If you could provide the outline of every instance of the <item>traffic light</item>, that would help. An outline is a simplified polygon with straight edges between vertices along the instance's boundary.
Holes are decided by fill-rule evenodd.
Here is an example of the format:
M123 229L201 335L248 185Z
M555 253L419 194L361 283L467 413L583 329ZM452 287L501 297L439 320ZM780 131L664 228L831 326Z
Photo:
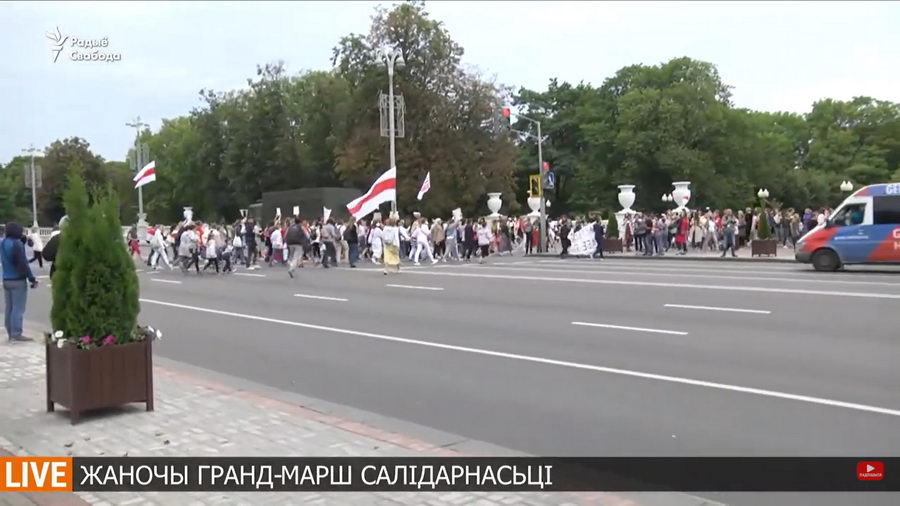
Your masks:
M528 192L530 197L534 197L541 196L541 181L539 176L533 174L529 176L529 187Z
M511 113L510 108L506 107L500 108L499 114L495 111L492 121L495 134L498 135L508 134L511 127L510 120Z

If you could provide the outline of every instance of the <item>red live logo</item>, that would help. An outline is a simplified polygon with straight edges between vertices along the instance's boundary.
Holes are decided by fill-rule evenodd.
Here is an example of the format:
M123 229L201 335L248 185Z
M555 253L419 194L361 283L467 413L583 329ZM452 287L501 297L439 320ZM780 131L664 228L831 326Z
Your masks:
M884 473L884 466L883 462L873 461L863 461L857 463L857 476L858 480L867 481L879 481L883 479Z

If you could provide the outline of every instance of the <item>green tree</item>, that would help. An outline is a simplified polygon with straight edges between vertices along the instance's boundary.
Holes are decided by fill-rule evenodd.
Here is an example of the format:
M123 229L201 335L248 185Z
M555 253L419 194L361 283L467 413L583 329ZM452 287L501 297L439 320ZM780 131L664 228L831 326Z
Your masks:
M758 229L757 233L759 239L763 240L767 240L771 238L771 230L769 226L768 220L765 212L763 212L758 215Z
M52 292L51 323L54 330L61 330L68 336L78 335L79 327L78 315L74 308L76 301L81 295L80 288L75 277L75 273L82 270L82 264L92 261L85 250L86 234L90 224L88 193L79 170L74 170L69 173L68 184L63 197L67 219L61 230L56 258L54 264L54 275L52 281Z
M71 175L65 198L68 220L61 235L60 247L57 253L57 266L53 281L53 306L51 310L51 320L55 330L61 330L69 337L90 336L95 346L106 336L113 335L118 343L131 341L139 309L138 282L133 263L123 244L119 214L119 204L111 187L95 192L94 202L90 205L86 188L82 183L78 173Z
M614 211L610 211L609 217L607 222L606 231L606 237L611 238L619 238L619 231L617 217Z
M440 22L431 19L421 3L403 3L390 10L377 9L368 36L352 35L343 38L335 50L334 60L338 74L349 84L352 110L358 111L347 124L347 138L337 150L336 172L345 184L365 188L389 166L387 140L380 137L378 109L374 100L380 91L387 91L388 79L384 67L374 56L373 48L398 47L406 60L405 68L396 72L394 78L395 92L403 94L406 106L404 138L397 139L398 199L402 211L417 209L429 215L446 215L455 207L462 207L466 214L483 212L487 191L499 191L510 197L514 194L513 176L517 151L509 139L495 137L492 127L494 115L499 112L499 105L506 102L507 91L502 86L462 69L460 62L463 51ZM424 177L430 170L432 189L420 204L414 198ZM508 197L510 212L521 206L514 200Z

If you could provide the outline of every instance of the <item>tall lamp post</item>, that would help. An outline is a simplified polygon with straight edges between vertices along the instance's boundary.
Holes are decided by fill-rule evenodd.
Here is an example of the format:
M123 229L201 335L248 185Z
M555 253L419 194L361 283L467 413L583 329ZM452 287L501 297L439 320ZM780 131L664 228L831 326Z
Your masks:
M135 150L135 161L136 163L135 170L140 171L149 160L143 160L143 146L141 145L140 138L141 131L143 127L149 127L149 124L142 122L139 115L135 120L125 125L136 129L136 137L134 146ZM138 222L137 224L138 228L146 228L147 225L143 207L142 187L138 188L139 196Z
M387 68L389 80L389 96L388 100L389 116L389 140L390 160L391 168L396 169L395 138L396 137L395 110L393 84L394 68L401 69L405 67L405 62L401 50L398 48L391 49L387 48L383 48L379 56L385 64ZM395 190L395 196L391 203L391 216L396 218L397 212L397 199Z
M36 232L39 226L37 218L36 197L36 193L37 181L34 160L35 153L40 151L31 144L28 149L23 149L22 151L30 155L30 166L31 178L30 184L32 191L33 227Z
M543 181L544 165L542 157L542 142L547 139L541 135L541 122L532 118L517 113L517 117L528 121L536 126L537 135L527 132L510 128L510 130L524 136L536 139L538 151L538 174L541 176L539 180L540 190L540 239L538 249L539 252L543 252L546 248L547 235L546 230L546 224L547 220L545 199L543 193Z

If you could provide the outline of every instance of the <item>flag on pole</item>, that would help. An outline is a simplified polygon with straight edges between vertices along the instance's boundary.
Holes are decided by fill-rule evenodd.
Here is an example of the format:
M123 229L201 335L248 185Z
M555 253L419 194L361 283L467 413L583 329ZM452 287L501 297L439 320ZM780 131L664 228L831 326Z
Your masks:
M419 191L416 199L421 201L423 197L430 189L430 170L426 175L426 176Z
M327 208L328 207L323 206L323 222L327 222L330 217L332 210Z
M396 195L396 168L391 168L380 176L373 184L367 193L347 204L348 212L357 220L375 211L381 203L393 201Z
M156 180L155 171L155 161L151 161L146 165L134 176L133 180L135 183L135 189L147 184Z

